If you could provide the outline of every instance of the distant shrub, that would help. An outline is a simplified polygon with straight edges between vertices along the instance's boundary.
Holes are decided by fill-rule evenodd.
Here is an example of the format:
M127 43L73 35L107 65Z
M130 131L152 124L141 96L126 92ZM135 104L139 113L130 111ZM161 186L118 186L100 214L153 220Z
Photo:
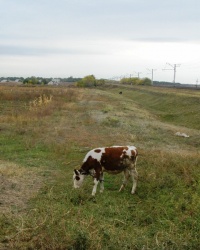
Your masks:
M121 84L134 85L151 85L151 80L148 78L143 78L141 79L137 77L133 77L135 78L122 78L120 81Z

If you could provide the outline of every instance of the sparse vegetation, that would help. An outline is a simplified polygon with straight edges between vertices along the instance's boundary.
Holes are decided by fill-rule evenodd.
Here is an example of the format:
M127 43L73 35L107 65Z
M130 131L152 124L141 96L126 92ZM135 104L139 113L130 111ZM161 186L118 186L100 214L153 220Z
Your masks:
M49 97L44 94L42 95L41 95L37 98L32 101L29 102L29 110L37 110L38 108L42 108L42 107L47 105L52 101L52 97L54 96L50 95Z
M78 88L25 87L0 87L0 150L1 154L0 169L0 249L67 249L71 250L84 249L167 249L199 249L200 215L200 178L200 142L199 128L200 118L196 109L199 108L200 93L188 90L163 89L141 86L131 88L123 88L123 95L118 95L122 87ZM82 189L76 191L72 187L72 175L73 169L80 165L87 151L92 148L111 145L134 145L138 147L140 155L138 161L139 182L136 195L130 195L131 182L122 193L118 193L118 189L122 176L105 175L105 190L103 194L98 193L95 199L91 199L91 187L93 183L91 177L87 178ZM188 133L189 138L183 138L175 136L176 131Z

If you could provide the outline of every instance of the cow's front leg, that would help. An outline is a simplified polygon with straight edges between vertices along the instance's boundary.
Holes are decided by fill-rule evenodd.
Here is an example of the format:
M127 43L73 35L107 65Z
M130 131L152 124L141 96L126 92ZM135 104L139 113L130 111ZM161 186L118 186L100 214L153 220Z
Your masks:
M97 189L97 185L98 187L99 180L96 179L98 178L94 178L94 184L92 192L92 196L95 196Z
M94 178L94 184L92 192L92 196L95 196L97 189L98 183L99 183L102 172L100 167L93 170L95 171Z

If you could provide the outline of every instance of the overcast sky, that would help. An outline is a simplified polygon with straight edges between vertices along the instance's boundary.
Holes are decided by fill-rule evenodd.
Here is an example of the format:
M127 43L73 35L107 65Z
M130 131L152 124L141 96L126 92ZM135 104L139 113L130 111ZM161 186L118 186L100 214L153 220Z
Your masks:
M154 69L154 80L162 81L173 81L174 68L177 64L176 82L187 83L196 83L198 78L200 83L200 0L194 0L122 0L0 0L0 76L17 76L70 77L82 77L92 74L99 78L108 78L126 76L138 76L151 78L151 70Z

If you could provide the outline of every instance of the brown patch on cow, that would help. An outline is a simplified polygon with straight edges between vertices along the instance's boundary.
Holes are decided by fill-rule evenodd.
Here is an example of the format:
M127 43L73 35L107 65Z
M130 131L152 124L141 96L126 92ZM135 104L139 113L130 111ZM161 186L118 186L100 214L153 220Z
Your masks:
M137 157L137 151L135 150L131 150L131 155L135 157L136 155Z
M111 172L115 171L119 173L119 172L123 171L126 167L123 163L123 162L121 158L122 154L124 159L125 156L123 151L125 150L128 150L128 147L112 147L110 148L105 148L105 153L102 154L101 163L105 170L105 171L110 172Z
M132 161L136 162L135 161L137 156L138 155L137 150L131 150L131 157Z
M91 156L90 155L87 159L82 165L81 169L87 172L88 171L91 169L95 168L100 166L100 163L95 159Z
M87 172L92 169L95 169L95 173L93 177L97 179L98 181L100 178L100 174L102 171L102 167L100 163L95 159L90 156L89 156L86 161L87 162L84 162L81 168L81 169L86 171Z
M94 152L99 153L102 151L99 149L95 149Z

